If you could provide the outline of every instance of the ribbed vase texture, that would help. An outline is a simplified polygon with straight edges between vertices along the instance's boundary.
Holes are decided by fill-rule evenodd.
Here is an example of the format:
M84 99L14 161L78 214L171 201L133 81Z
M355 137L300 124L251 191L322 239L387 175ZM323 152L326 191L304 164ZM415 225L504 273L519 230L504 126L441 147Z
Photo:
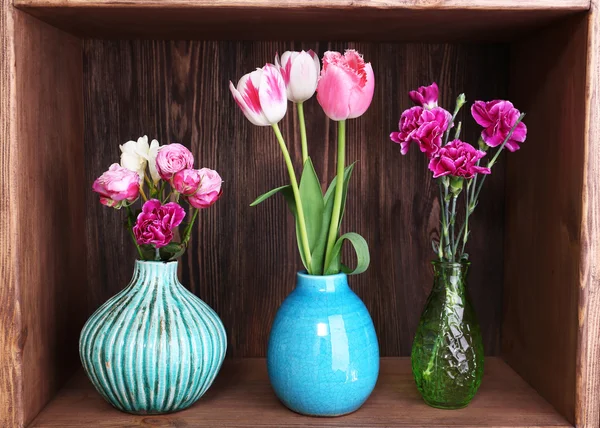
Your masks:
M379 370L379 347L373 323L368 311L361 299L349 288L346 275L313 276L298 272L296 288L283 302L275 318L269 340L267 356L267 365L270 381L277 396L288 408L298 413L315 416L337 416L353 412L365 402L375 387Z
M225 329L217 314L205 303L181 285L177 277L177 262L152 262L136 261L134 275L128 287L109 300L92 315L83 328L80 338L80 355L83 366L89 378L97 390L107 401L120 410L136 414L157 414L174 412L189 407L205 393L214 380L224 360L227 343Z

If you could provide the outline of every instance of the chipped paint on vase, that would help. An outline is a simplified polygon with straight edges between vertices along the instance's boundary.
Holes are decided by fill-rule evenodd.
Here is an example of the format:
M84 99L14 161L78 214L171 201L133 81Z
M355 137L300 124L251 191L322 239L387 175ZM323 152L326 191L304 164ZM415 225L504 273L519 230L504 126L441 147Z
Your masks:
M178 262L156 262L136 261L134 275L128 287L102 305L89 319L82 330L80 338L80 356L84 369L96 389L110 404L122 411L135 414L159 414L175 412L189 407L205 393L214 380L224 360L227 343L225 329L217 314L205 303L182 286L177 277Z
M268 374L275 393L282 403L295 412L313 416L338 416L354 412L365 402L375 387L379 370L379 347L373 323L366 307L359 297L349 288L346 274L315 276L299 272L296 288L285 300L276 315L270 335L267 356Z

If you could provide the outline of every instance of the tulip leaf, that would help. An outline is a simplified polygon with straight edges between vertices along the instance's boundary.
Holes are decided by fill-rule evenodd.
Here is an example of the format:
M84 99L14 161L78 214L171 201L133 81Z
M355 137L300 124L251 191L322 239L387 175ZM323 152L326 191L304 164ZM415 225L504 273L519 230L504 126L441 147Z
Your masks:
M282 193L290 210L294 217L296 230L297 243L300 255L304 266L309 274L311 271L310 267L305 258L305 253L303 249L299 226L297 218L297 212L295 199L293 193L291 186L287 186L289 187L283 189Z
M292 187L289 185L285 185L271 190L261 195L254 201L249 205L251 206L255 206L259 204L277 193L287 188L288 188Z
M339 238L333 248L332 262L325 272L326 275L337 274L342 270L344 271L349 270L346 273L350 275L363 273L368 267L370 263L370 256L367 242L362 236L354 232L350 232L343 235ZM352 245L355 251L357 259L357 264L353 270L343 267L339 261L343 243L347 239Z
M309 244L311 253L317 245L322 225L324 205L323 195L321 185L310 158L308 158L305 163L303 172L300 183L299 189L305 220Z

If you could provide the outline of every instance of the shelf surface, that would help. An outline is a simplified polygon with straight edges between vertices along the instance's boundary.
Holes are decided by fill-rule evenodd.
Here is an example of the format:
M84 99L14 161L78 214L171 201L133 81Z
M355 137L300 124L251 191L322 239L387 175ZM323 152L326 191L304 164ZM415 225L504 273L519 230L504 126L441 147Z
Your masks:
M393 0L232 0L14 0L14 5L51 24L83 37L118 38L146 38L177 39L198 38L208 40L378 40L426 41L435 40L488 40L493 41L514 40L524 33L546 25L563 16L589 10L590 0Z
M129 415L114 409L98 395L82 371L78 372L32 423L32 427L128 427L145 426L194 427L260 427L306 426L311 427L372 427L395 426L426 427L483 427L487 426L504 427L566 427L571 426L558 413L506 364L500 358L487 358L484 379L479 392L470 405L465 409L449 411L430 408L421 399L414 384L408 358L382 358L378 384L368 401L356 413L338 418L314 418L298 415L286 409L274 395L268 381L264 359L227 360L216 381L203 398L190 408L181 412L162 416L143 416Z

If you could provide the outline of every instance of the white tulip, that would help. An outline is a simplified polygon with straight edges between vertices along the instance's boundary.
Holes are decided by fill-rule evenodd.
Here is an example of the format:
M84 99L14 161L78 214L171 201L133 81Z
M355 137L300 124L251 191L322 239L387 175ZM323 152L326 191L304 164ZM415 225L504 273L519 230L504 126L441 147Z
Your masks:
M145 135L136 141L129 141L120 146L121 153L121 166L137 173L140 177L140 182L143 182L145 175L146 166L149 161L149 167L151 176L155 185L160 179L160 177L157 172L155 159L159 148L159 142L153 139L150 145L148 143L148 137Z
M275 64L282 75L286 88L287 99L295 103L301 103L307 100L313 96L317 87L320 71L320 63L318 57L314 51L310 50L307 52L303 51L299 52L293 51L287 51L282 54L281 60L277 54L275 60Z

